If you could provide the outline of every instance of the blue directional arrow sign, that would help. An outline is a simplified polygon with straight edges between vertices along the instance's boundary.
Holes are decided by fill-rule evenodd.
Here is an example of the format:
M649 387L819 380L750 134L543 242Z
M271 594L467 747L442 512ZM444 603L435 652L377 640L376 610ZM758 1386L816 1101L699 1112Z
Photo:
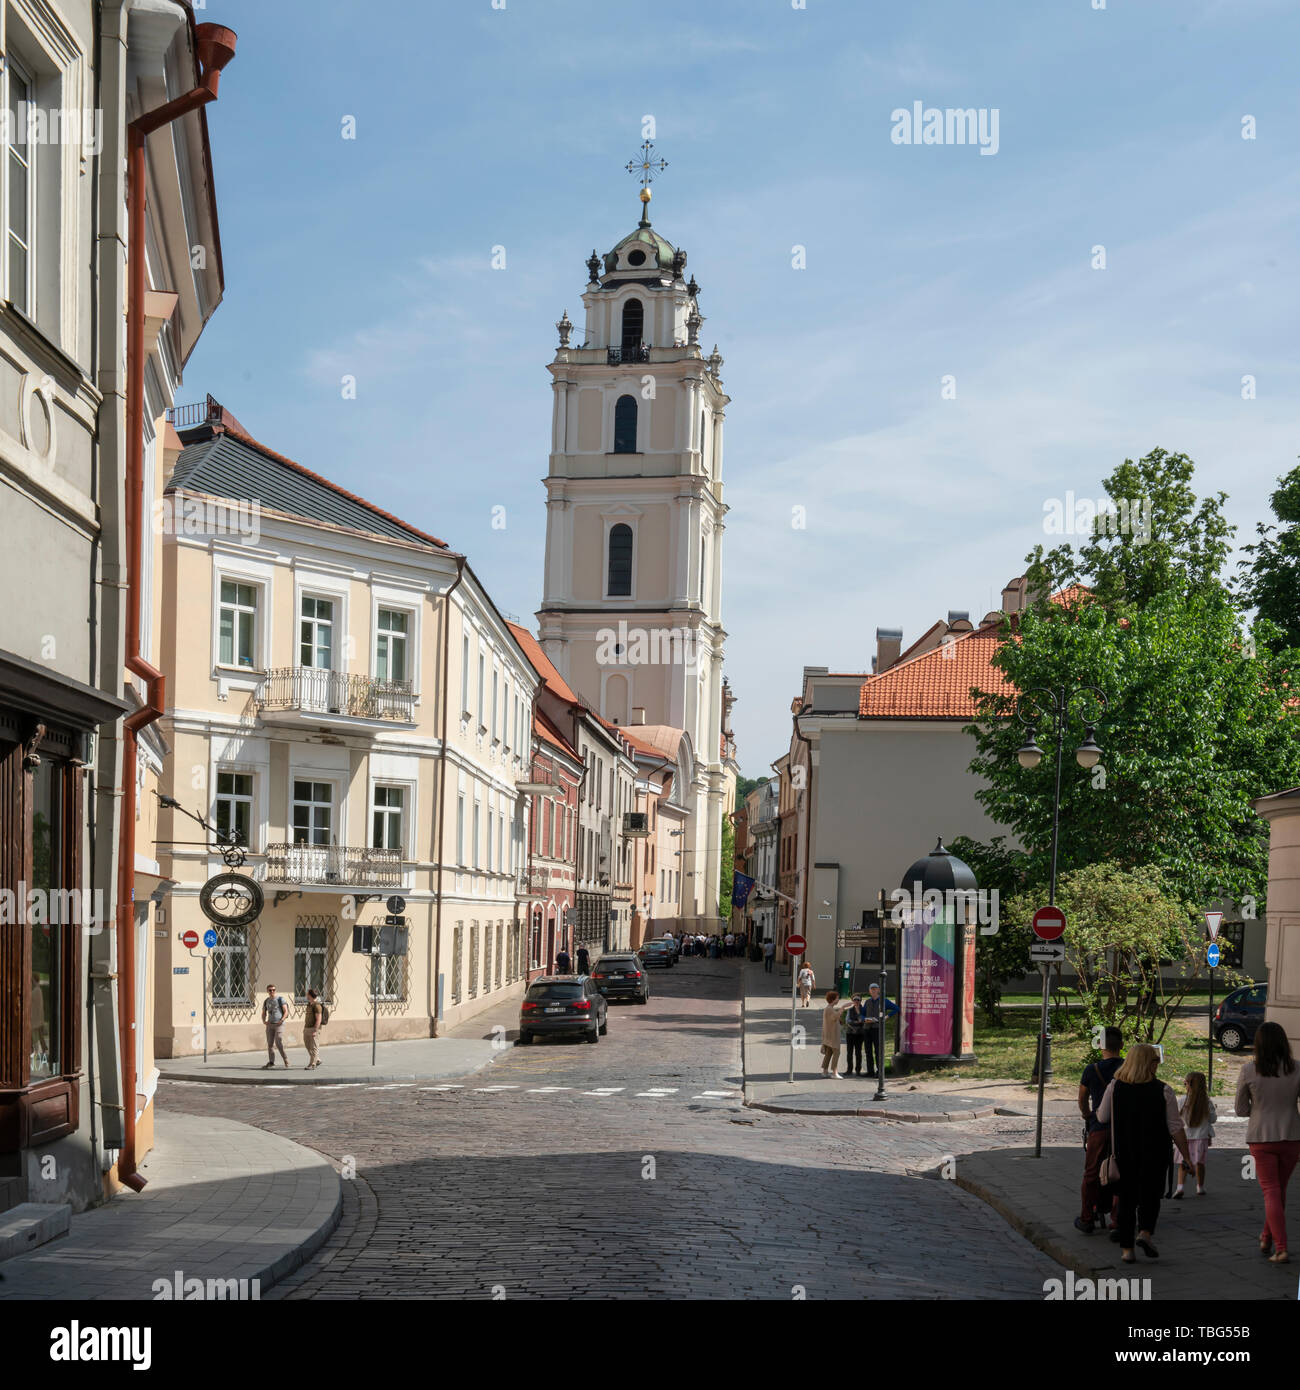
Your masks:
M1207 957L1208 965L1212 968L1219 966L1220 956L1220 945L1216 942L1212 942L1207 949Z
M207 948L211 949L215 948L217 941L217 934L214 929L209 928L205 933L203 937L203 943Z

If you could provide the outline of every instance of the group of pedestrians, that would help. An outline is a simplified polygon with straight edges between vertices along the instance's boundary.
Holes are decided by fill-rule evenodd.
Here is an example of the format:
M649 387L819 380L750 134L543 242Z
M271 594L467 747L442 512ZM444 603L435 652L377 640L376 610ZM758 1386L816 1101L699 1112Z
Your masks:
M886 1019L899 1012L896 1002L882 996L879 985L871 984L866 997L857 992L847 1001L842 1001L837 991L827 991L822 1018L821 1049L821 1076L832 1079L842 1079L850 1075L863 1075L863 1061L865 1056L867 1077L878 1077L882 1058L880 1043L880 1022L883 1015ZM842 1041L847 1041L847 1062L845 1071L840 1074L839 1065Z
M1181 1097L1157 1076L1161 1053L1151 1044L1134 1044L1124 1056L1119 1028L1105 1030L1101 1059L1085 1067L1077 1099L1085 1124L1085 1154L1080 1213L1073 1224L1086 1235L1109 1223L1111 1239L1119 1243L1123 1262L1135 1262L1135 1249L1152 1259L1159 1257L1153 1238L1162 1196L1183 1200L1189 1178L1194 1176L1197 1197L1206 1196L1206 1163L1218 1115L1203 1072L1188 1072ZM1285 1210L1286 1187L1300 1157L1300 1072L1284 1029L1276 1022L1264 1022L1256 1032L1253 1056L1239 1072L1234 1107L1236 1115L1248 1118L1246 1139L1263 1197L1265 1222L1259 1239L1260 1253L1275 1263L1289 1263ZM1177 1186L1173 1181L1173 1151L1179 1154Z
M681 955L691 955L716 959L743 955L748 942L748 934L729 932L723 934L686 934L680 939Z
M577 975L585 975L590 973L590 950L585 944L579 944L576 949L576 962L567 949L563 949L558 952L556 958L556 973L560 975L575 973L575 963Z
M286 1069L290 1067L283 1041L284 1027L290 1012L288 999L278 994L275 984L267 984L267 998L263 1002L261 1017L265 1028L269 1062L261 1069L274 1069L277 1049ZM329 1020L328 1010L315 988L308 988L304 1013L303 1044L308 1054L307 1070L316 1069L321 1065L318 1048L319 1031Z

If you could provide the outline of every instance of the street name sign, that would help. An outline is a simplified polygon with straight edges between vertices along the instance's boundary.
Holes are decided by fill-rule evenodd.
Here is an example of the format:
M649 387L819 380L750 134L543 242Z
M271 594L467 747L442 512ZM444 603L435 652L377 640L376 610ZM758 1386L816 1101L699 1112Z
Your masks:
M1030 954L1031 962L1036 964L1062 962L1065 958L1065 946L1063 941L1036 941L1031 945Z

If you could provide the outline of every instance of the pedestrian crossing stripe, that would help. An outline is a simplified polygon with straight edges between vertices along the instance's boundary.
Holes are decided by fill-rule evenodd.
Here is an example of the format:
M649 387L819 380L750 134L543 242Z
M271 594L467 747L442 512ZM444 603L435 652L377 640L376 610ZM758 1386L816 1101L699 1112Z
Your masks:
M459 1084L446 1084L419 1088L421 1091L446 1091L458 1089L463 1089L463 1086Z
M692 1098L701 1098L705 1097L714 1098L733 1098L741 1094L733 1091L705 1091L698 1096Z
M477 1093L496 1092L514 1089L519 1089L518 1084L504 1084L502 1085L495 1085L477 1088L474 1088Z

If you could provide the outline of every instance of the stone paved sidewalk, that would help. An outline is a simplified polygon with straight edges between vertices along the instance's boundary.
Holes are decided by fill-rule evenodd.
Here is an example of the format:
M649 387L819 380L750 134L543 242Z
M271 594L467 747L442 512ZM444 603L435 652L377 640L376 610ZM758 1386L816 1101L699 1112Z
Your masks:
M308 1259L334 1229L342 1210L340 1177L322 1156L290 1140L233 1120L168 1112L159 1116L159 1145L140 1166L148 1185L141 1194L123 1193L105 1205L73 1216L69 1235L0 1265L0 1299L149 1300L156 1297L155 1281L193 1280L238 1280L259 1281L259 1294Z
M1078 1212L1082 1148L1045 1148L1042 1159L1034 1159L1032 1148L986 1151L958 1156L950 1169L957 1184L986 1201L1035 1246L1078 1276L1093 1278L1149 1278L1154 1300L1293 1300L1297 1297L1298 1264L1274 1266L1257 1253L1263 1206L1258 1184L1241 1177L1242 1150L1211 1148L1207 1169L1207 1195L1162 1202L1153 1238L1160 1257L1153 1261L1138 1253L1135 1265L1121 1264L1119 1246L1100 1231L1086 1237L1071 1225ZM1300 1224L1300 1210L1292 1220Z
M769 975L758 962L744 962L744 1074L746 1103L790 1112L864 1114L883 1109L894 1118L927 1119L1036 1113L1035 1089L1013 1080L962 1079L931 1080L922 1075L887 1076L888 1103L883 1107L874 1103L875 1082L864 1077L837 1081L821 1078L819 1045L822 1003L815 993L812 1007L797 1009L797 1021L806 1031L804 1046L795 1049L795 1082L790 1083L790 976L776 969ZM1076 1085L1071 1077L1068 1084L1048 1084L1044 1114L1049 1117L1077 1117ZM942 1097L954 1103L941 1106L930 1097Z
M324 1046L320 1049L321 1067L306 1071L307 1055L301 1047L289 1049L290 1065L287 1069L277 1055L275 1070L264 1070L267 1056L262 1052L211 1054L206 1065L201 1056L159 1059L156 1064L164 1080L199 1081L234 1084L317 1085L443 1080L464 1076L488 1065L509 1048L497 1045L482 1027L474 1029L472 1037L457 1029L457 1036L378 1042L375 1065L371 1061L372 1049L369 1043ZM512 1005L517 1018L518 1001Z

